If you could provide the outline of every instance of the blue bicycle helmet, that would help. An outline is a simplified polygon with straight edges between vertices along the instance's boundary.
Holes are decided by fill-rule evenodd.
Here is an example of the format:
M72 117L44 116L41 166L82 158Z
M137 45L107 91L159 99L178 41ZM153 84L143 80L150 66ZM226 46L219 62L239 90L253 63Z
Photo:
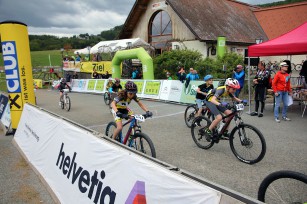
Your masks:
M204 81L207 81L214 78L213 77L212 75L207 75L204 77Z

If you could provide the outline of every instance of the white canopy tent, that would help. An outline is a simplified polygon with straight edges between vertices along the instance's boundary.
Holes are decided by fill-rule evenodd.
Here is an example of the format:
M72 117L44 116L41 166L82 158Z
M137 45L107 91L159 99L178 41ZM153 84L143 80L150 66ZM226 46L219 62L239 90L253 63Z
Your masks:
M149 44L142 39L140 38L134 38L132 39L113 40L109 41L102 41L93 46L90 51L91 54L100 53L105 53L114 52L118 50L126 49L129 46L133 47L144 46L149 46Z
M89 49L87 47L79 50L74 51L74 54L78 54L76 53L83 54L89 54Z

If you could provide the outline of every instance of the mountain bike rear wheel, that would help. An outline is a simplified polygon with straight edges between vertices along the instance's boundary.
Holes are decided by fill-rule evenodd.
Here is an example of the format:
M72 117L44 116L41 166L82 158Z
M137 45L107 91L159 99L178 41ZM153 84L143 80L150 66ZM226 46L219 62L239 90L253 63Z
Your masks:
M248 164L253 164L258 162L262 160L266 152L266 143L264 138L261 132L255 127L251 125L247 124L242 124L238 126L240 127L236 127L231 131L229 140L230 142L230 147L234 155L241 161Z
M66 111L69 111L71 107L71 101L69 97L70 96L66 96L66 100L64 106Z
M197 106L194 104L192 105L190 105L186 108L184 116L185 122L188 127L191 128L192 124L192 122L195 118L195 116L198 110Z
M202 116L198 116L200 117L196 117L193 121L191 129L191 133L193 140L196 144L199 147L203 149L207 149L211 148L214 144L214 142L211 138L209 134L208 136L205 132L205 129L209 127L211 123L211 120L206 117Z
M295 203L302 204L307 202L307 176L301 173L292 171L283 170L281 171L273 172L266 177L261 183L258 190L258 200L262 201L262 202L275 204L276 203Z
M117 127L116 123L113 121L114 122L109 122L106 128L105 134L106 136L111 138L112 140L114 131ZM121 142L120 139L119 135L122 133L120 132L116 138L116 141Z
M133 148L134 149L152 157L156 158L156 153L154 145L152 141L149 136L144 133L142 133L138 132L140 133L135 133L132 137L128 142L129 147Z
M110 101L111 102L109 94L106 92L104 94L104 101L106 105L110 105Z

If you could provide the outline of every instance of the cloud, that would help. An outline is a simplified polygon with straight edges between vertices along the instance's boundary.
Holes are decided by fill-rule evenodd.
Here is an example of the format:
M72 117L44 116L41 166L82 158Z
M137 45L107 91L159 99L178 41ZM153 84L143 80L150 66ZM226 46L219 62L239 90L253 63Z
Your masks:
M69 36L82 34L86 33L96 35L102 31L110 29L116 26L123 25L135 2L132 0L57 0L26 0L22 1L18 0L0 0L0 21L11 20L19 21L28 25L29 34L36 34L40 35L47 34L61 36ZM240 0L243 2L251 4L260 4L273 2L275 0Z

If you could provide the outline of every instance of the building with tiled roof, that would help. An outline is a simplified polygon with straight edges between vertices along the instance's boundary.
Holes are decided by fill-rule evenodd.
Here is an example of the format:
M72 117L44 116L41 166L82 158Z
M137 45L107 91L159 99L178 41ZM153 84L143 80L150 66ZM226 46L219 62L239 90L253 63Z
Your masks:
M255 40L261 38L264 42L277 35L284 33L294 28L299 24L306 19L307 12L303 12L306 8L307 3L305 2L263 9L259 7L233 0L167 0L163 1L159 0L137 0L127 18L122 30L119 35L118 39L123 39L140 37L152 45L155 49L156 53L160 53L164 50L186 48L200 51L205 56L211 56L216 54L210 51L216 47L218 36L226 36L226 46L228 50L244 55L244 50L250 45L255 44ZM287 26L279 26L279 24L287 24ZM280 16L283 11L288 13Z

